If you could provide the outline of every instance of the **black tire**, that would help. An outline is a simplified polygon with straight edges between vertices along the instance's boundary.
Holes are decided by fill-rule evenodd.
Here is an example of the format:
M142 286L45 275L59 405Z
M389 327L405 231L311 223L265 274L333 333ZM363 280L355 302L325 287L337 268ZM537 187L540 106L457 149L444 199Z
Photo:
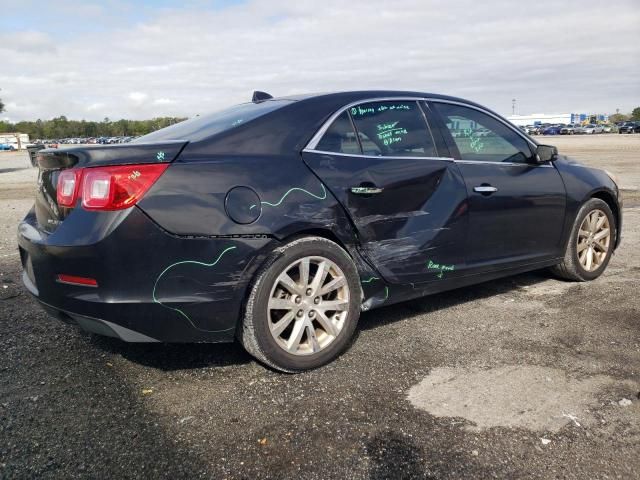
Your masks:
M583 204L576 217L566 249L563 261L550 269L557 276L566 280L583 282L593 280L599 277L605 270L611 258L618 233L615 218L608 204L601 199L593 198ZM588 271L582 266L578 258L577 247L577 242L578 232L581 225L586 216L591 212L597 209L605 213L612 229L608 252L603 262L596 270Z
M239 331L239 338L245 349L259 361L279 371L291 373L299 372L320 367L332 361L345 351L350 344L359 318L361 303L361 289L358 272L348 253L333 241L320 237L299 237L274 250L257 272L246 302L243 323ZM343 272L349 289L349 304L344 325L332 342L319 352L303 356L290 353L281 348L271 334L267 307L274 283L286 267L297 260L309 256L322 256L334 262Z

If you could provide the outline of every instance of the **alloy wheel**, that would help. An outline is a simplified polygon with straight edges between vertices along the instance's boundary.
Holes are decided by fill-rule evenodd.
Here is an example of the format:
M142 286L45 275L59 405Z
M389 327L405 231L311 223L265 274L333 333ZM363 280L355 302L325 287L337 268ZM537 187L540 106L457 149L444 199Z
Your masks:
M343 328L348 314L350 295L349 287L345 274L333 261L321 256L307 256L293 262L282 271L274 283L268 300L268 324L272 337L283 350L294 355L310 355L315 354L328 347L337 337Z
M609 254L609 250L611 239L611 230L609 220L606 214L602 210L597 209L590 211L584 219L578 232L577 241L577 249L578 259L581 265L586 271L591 272L597 270L603 263Z

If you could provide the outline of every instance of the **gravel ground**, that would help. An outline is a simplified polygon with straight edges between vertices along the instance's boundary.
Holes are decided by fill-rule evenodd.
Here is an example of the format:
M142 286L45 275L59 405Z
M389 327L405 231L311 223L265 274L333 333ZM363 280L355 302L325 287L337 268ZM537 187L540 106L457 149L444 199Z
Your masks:
M615 172L626 189L624 241L604 275L596 281L580 284L557 281L544 272L519 275L362 314L357 341L345 355L325 368L297 375L281 375L259 366L237 345L137 345L85 334L48 317L22 288L15 239L16 224L30 207L35 175L24 155L0 154L0 363L0 478L372 478L638 478L640 470L640 262L640 211L637 192L639 184L640 136L605 135L592 137L548 138L564 152ZM447 384L451 382L461 390L459 396Z

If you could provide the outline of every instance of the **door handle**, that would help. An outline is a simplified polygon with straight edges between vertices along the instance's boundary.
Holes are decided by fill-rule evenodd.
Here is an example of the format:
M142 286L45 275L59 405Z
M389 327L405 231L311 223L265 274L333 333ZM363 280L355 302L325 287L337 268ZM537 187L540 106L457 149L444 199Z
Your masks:
M497 188L489 185L480 185L482 186L477 186L473 189L475 192L487 195L497 192L498 190Z
M351 187L350 189L351 193L361 195L368 195L377 194L382 193L383 189L378 187L358 186L360 187Z

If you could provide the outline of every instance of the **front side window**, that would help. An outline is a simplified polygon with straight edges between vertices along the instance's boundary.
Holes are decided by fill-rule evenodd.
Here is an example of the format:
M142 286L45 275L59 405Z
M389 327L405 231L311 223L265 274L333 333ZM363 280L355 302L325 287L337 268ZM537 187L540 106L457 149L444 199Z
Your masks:
M532 153L526 140L516 132L491 116L471 108L452 104L434 103L435 108L443 120L460 154L460 158L464 160L471 160L495 162L525 163L532 158Z
M362 145L363 153L367 155L384 156L436 156L437 154L424 117L417 103L413 101L384 101L364 103L350 108L349 113L353 120Z

